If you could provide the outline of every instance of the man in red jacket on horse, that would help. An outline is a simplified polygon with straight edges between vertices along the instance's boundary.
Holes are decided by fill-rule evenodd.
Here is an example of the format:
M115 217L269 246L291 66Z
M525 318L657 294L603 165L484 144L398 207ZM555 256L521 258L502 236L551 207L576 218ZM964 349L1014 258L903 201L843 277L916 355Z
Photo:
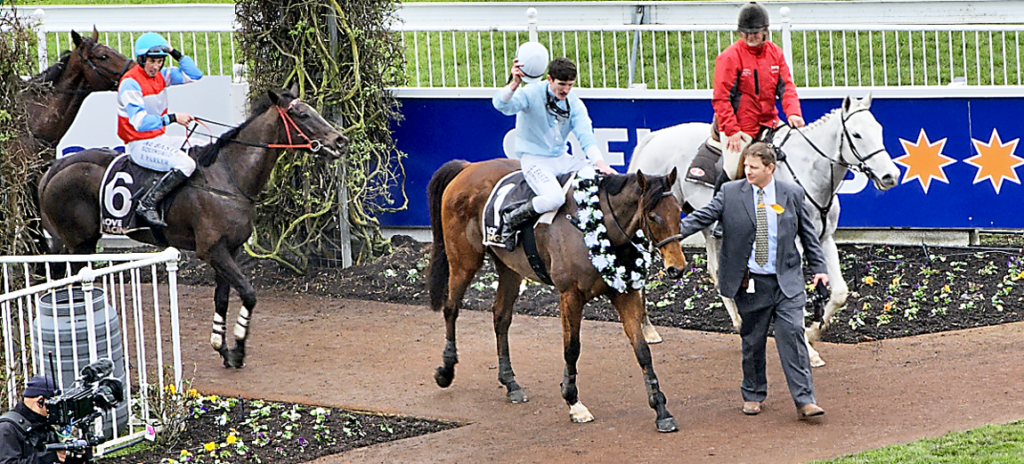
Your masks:
M738 31L741 37L721 53L716 59L712 101L717 129L725 138L723 145L724 170L715 187L716 194L722 183L743 177L739 160L745 147L759 138L763 131L776 128L781 124L775 102L780 99L789 125L797 129L805 125L792 75L781 48L768 40L769 15L767 10L756 2L750 2L741 9L738 18Z

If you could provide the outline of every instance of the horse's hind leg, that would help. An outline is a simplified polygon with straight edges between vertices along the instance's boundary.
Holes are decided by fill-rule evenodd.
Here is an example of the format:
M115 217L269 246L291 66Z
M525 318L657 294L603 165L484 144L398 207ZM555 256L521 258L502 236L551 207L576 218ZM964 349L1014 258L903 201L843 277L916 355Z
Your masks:
M817 352L811 345L820 340L821 331L827 328L835 312L840 308L846 305L849 289L843 276L837 247L833 237L829 236L820 244L826 261L830 286L830 298L825 307L821 324L812 324L806 329L805 338L812 367L820 367L826 364Z
M217 317L226 318L228 296L230 288L234 287L239 294L243 305L239 310L239 315L234 329L235 341L235 347L229 350L223 343L218 351L224 360L225 367L232 367L239 368L244 367L245 345L249 332L249 324L256 302L256 293L234 260L232 250L228 250L227 246L219 242L210 249L209 256L209 262L216 273L218 285L215 291L215 305L216 311L214 332L211 336L211 341L215 338ZM230 287L226 287L220 283L227 282Z
M626 334L634 348L635 355L641 368L648 396L649 405L656 411L656 424L658 432L674 432L679 430L675 420L666 407L666 397L660 390L659 382L653 368L653 362L650 350L641 332L641 324L642 310L644 302L638 290L623 294L617 294L612 297L612 302L618 311Z
M482 264L483 254L478 252L471 252L469 244L463 248L458 245L446 244L446 250L448 254L449 264L448 296L443 306L443 312L446 324L446 344L443 354L443 365L437 368L435 374L435 380L440 387L445 388L451 385L455 374L454 368L458 361L456 339L456 322L463 297L476 272Z
M520 285L522 281L522 277L495 257L494 262L498 277L498 285L496 298L492 309L494 327L496 336L499 365L498 379L507 389L507 398L512 403L520 403L527 402L528 398L524 390L515 380L515 374L511 366L508 339L508 331L512 321L514 301L518 298Z
M561 386L561 394L570 408L570 418L572 422L581 423L593 421L594 417L578 398L578 390L576 382L578 372L577 365L580 354L580 331L582 316L582 310L585 303L583 296L574 288L561 293L560 299L560 310L563 329L563 352L565 363L564 377Z
M713 237L709 228L702 231L705 239L707 258L707 270L709 275L715 283L716 290L718 290L720 285L718 281L719 256L721 241ZM721 297L723 303L731 319L735 332L739 332L742 321L735 303L731 298Z
M216 285L214 297L215 311L211 335L211 347L220 353L224 359L225 367L232 367L227 363L226 349L224 346L226 330L226 322L227 312L229 305L230 283L217 272L215 276Z

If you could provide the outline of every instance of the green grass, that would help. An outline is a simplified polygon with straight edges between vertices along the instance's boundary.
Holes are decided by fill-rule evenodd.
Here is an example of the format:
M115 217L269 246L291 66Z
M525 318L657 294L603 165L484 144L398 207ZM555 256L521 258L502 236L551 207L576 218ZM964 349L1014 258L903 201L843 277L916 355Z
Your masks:
M228 32L206 32L186 33L153 31L159 33L184 54L193 58L204 75L231 75L232 63L240 58L241 49L237 43L232 44L233 34ZM109 46L128 58L132 58L132 45L140 33L134 33L107 31L99 31L99 42ZM60 52L71 48L70 33L47 33L47 52L49 63L53 64L58 60ZM84 36L91 35L91 31L76 31ZM232 60L232 50L235 54L235 60Z
M911 464L1007 464L1024 462L1024 421L1017 421L1003 425L990 425L967 431L950 433L941 437L921 440L906 444L891 446L825 461L816 461L812 464L888 464L892 463Z
M956 77L964 77L969 85L1016 85L1024 81L1020 61L1022 38L1018 32L939 32L797 31L792 33L794 69L794 80L798 87L936 85L947 85ZM517 45L526 40L526 32L403 32L402 36L406 47L408 85L423 87L487 87L503 85ZM715 56L736 40L735 33L719 31L678 31L658 32L644 31L639 36L635 80L653 89L710 89ZM579 70L578 87L627 87L629 54L636 36L633 32L540 32L539 39L554 56L566 56L577 63ZM782 34L775 32L773 41L780 43Z

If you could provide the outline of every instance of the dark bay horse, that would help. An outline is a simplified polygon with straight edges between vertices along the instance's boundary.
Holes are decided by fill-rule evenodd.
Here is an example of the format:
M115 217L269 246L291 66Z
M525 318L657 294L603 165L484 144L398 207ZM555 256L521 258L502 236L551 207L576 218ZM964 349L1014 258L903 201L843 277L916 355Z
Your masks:
M74 49L64 53L59 61L46 70L30 79L25 101L29 125L37 149L56 146L69 129L78 113L85 99L91 92L116 90L121 77L135 63L113 49L98 42L98 31L94 28L92 36L83 37L73 30L71 33Z
M499 362L498 379L507 389L507 399L514 404L527 401L525 391L515 380L509 356L508 332L523 276L541 281L529 264L521 246L511 253L500 247L483 246L482 212L492 188L503 176L520 168L518 160L497 159L478 163L457 160L446 163L432 177L428 189L433 239L430 273L430 293L432 309L444 311L448 341L443 353L443 365L436 370L435 379L440 387L448 387L454 379L454 367L457 362L456 321L464 294L487 254L492 257L498 276L498 285L493 310ZM561 392L570 409L572 422L588 422L595 419L579 399L576 382L582 312L585 303L600 295L607 295L618 312L643 374L650 406L655 409L657 429L662 432L677 431L676 422L665 406L666 402L653 369L651 352L641 332L641 322L646 314L641 290L620 291L607 284L590 260L583 234L568 216L577 216L577 203L570 197L552 223L535 229L537 248L553 284L561 294L560 300L565 368ZM666 272L672 276L679 276L687 264L678 242L681 207L670 191L677 175L674 170L670 175L646 177L641 173L602 177L598 196L608 237L613 246L626 246L641 229L661 252Z
M197 171L177 193L165 217L168 227L162 230L167 242L159 241L149 229L129 233L130 238L147 243L196 251L197 257L208 263L215 271L216 287L214 297L215 311L211 344L222 356L226 367L243 367L249 323L256 303L256 293L234 259L235 254L252 233L255 199L265 186L284 147L309 149L336 158L341 150L347 150L348 141L311 107L294 96L293 91L268 91L268 99L255 105L248 120L240 126L223 134L215 144L199 148ZM77 254L93 254L100 236L100 186L106 167L119 154L109 150L91 149L56 160L40 182L39 197L43 226L55 237L59 237L67 250ZM237 290L243 303L234 330L235 348L229 350L224 342L230 288ZM292 141L305 141L305 145L295 145Z

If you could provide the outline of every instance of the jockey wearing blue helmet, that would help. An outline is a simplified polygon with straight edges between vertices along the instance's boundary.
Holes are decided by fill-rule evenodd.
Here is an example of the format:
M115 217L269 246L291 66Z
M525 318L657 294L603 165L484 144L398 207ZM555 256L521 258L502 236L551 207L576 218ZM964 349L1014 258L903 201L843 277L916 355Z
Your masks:
M139 36L135 43L133 53L139 65L126 72L119 83L118 92L118 134L127 146L125 150L134 162L149 169L167 172L140 200L136 213L155 226L166 227L156 207L165 196L186 180L195 170L195 161L180 148L184 145L184 137L166 135L165 127L173 123L186 125L194 119L187 113L168 113L167 86L187 83L200 79L203 75L191 58L172 48L166 40L158 34L150 32ZM163 68L167 57L175 58L180 67Z

